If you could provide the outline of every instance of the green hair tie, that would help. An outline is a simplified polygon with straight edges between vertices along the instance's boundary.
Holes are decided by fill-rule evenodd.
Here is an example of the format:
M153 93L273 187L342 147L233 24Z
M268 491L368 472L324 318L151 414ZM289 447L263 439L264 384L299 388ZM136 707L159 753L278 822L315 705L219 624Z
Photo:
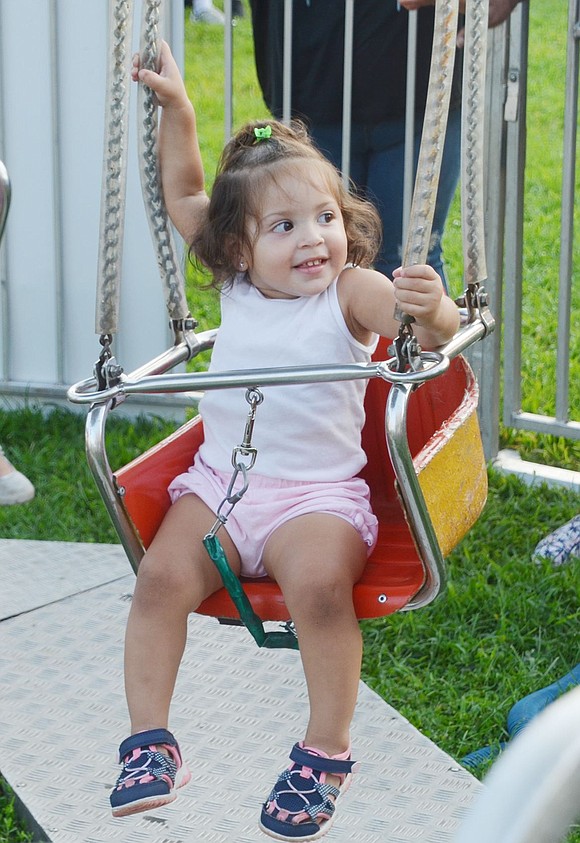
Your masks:
M264 127L254 127L254 134L257 141L269 139L272 135L272 129L271 124Z

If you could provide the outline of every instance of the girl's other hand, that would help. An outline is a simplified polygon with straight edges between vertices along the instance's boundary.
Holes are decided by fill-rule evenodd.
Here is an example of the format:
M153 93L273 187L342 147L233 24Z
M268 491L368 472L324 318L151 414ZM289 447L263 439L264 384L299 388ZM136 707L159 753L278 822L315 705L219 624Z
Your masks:
M401 309L409 315L414 317L418 324L429 324L438 311L445 293L441 279L437 272L431 267L427 265L413 265L396 269L393 274L393 281L396 300Z

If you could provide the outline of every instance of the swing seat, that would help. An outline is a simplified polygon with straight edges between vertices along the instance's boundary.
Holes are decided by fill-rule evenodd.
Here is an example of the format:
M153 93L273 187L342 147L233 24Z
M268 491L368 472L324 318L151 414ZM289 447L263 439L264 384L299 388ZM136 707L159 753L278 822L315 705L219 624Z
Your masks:
M474 375L464 358L458 355L452 361L448 371L413 391L409 400L407 434L410 453L443 556L454 548L479 516L487 496L487 474L476 413L478 390ZM406 608L425 583L426 572L406 517L385 439L385 407L390 384L378 378L369 381L365 402L366 421L363 433L363 444L368 460L362 474L369 484L373 509L380 522L378 540L361 579L354 587L354 604L358 618L380 617ZM149 546L170 504L166 488L176 475L188 469L203 438L203 425L200 417L196 417L170 436L115 473L114 480L118 489L122 489L122 503L145 548ZM242 579L243 586L255 612L264 621L287 621L289 614L278 586L268 578ZM239 614L226 589L222 588L203 603L197 612L233 622L239 621ZM381 340L374 358L386 360L387 340Z

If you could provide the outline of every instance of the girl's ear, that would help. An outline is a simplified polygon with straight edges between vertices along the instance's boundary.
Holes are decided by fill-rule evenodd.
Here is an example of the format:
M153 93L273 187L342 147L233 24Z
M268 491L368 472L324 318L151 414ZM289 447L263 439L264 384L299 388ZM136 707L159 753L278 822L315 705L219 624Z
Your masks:
M244 253L243 245L231 234L226 240L226 248L229 260L230 260L232 267L236 267L238 271L245 272L248 268L248 261Z

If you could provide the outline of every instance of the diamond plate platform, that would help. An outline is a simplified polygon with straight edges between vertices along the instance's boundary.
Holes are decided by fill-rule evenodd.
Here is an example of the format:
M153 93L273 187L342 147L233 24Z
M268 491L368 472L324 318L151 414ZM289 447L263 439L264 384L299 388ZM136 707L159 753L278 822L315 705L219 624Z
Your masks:
M134 580L120 546L104 545L0 541L1 622L0 627L0 770L37 826L37 839L61 843L198 843L264 843L269 839L256 828L260 805L286 761L289 749L305 728L306 696L297 652L260 650L245 630L218 625L213 619L191 616L189 640L174 699L171 725L193 770L193 779L172 806L124 819L110 818L107 798L117 774L115 751L128 732L122 677L123 635ZM326 838L330 843L410 843L450 843L481 783L434 745L362 682L352 731L355 756L363 765L349 792L342 797L335 824Z

